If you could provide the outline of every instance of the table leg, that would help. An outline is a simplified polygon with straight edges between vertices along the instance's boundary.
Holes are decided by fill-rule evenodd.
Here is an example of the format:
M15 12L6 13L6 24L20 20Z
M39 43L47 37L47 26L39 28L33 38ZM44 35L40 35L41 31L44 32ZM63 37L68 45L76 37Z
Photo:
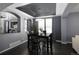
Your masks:
M49 54L49 46L48 37L47 40L47 54Z

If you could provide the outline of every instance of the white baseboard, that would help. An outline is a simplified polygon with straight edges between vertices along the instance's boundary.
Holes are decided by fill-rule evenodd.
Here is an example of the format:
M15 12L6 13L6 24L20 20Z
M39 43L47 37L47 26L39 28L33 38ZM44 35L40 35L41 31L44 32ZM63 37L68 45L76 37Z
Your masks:
M24 43L28 41L26 40L22 42L16 45L17 46L10 47L0 52L0 54L7 51L11 49Z
M60 43L64 44L73 43L71 42L64 42L60 40L56 40L56 42L60 42Z
M9 44L9 47L14 47L21 43L23 41L19 40L14 42L13 42Z

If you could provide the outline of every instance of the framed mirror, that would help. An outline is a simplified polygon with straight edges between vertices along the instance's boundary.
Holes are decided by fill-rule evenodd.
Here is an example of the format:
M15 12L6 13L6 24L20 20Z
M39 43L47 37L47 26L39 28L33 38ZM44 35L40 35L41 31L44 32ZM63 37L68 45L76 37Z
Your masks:
M11 12L0 12L0 33L16 33L20 32L20 17L17 15Z

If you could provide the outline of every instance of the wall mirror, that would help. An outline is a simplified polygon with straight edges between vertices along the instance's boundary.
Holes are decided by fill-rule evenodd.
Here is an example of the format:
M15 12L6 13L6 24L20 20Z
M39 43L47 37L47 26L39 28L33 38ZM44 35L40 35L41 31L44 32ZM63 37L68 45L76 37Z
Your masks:
M20 17L17 15L11 12L0 12L0 33L16 33L20 32Z

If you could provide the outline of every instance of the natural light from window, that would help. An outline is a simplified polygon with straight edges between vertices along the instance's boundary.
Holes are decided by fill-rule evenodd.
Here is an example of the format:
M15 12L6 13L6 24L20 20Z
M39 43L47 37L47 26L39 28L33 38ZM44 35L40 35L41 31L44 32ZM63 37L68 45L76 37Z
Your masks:
M52 18L47 18L46 21L46 31L48 34L52 33Z
M52 18L47 18L45 19L46 21L46 33L48 34L52 33ZM44 25L45 27L44 20L44 19L36 19L38 22L38 29L40 33L40 28L43 30L45 30L45 29Z

